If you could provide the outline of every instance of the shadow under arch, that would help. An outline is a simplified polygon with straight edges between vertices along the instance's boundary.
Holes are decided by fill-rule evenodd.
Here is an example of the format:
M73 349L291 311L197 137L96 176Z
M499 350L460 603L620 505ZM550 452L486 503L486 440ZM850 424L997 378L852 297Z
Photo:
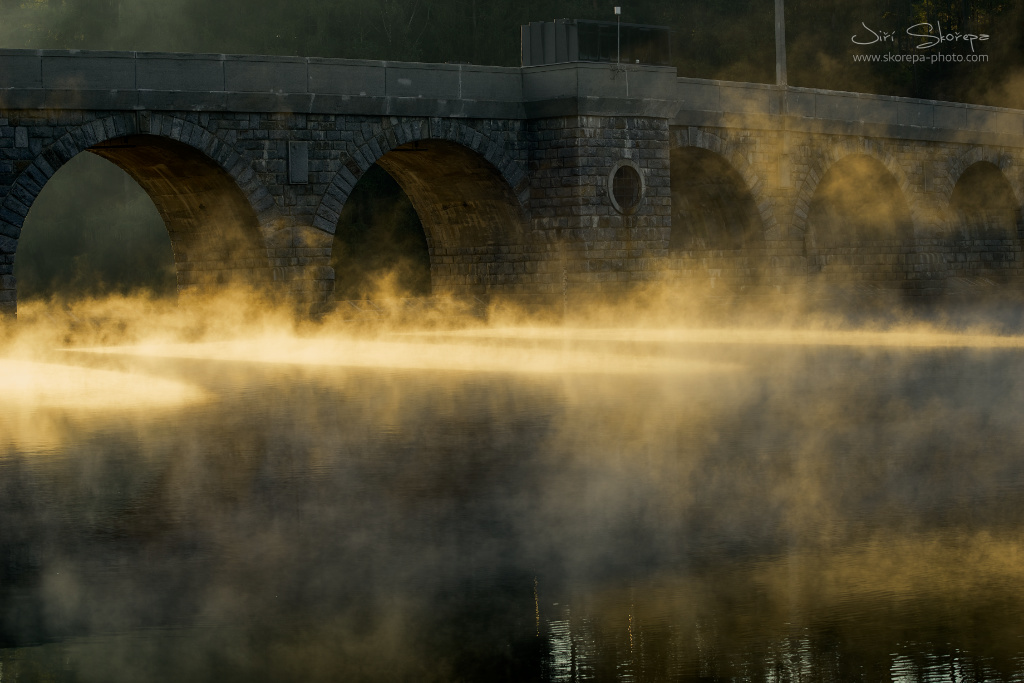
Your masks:
M343 208L332 243L331 265L336 273L333 292L335 301L403 297L422 297L430 295L430 255L425 230L414 207L395 179L375 163L362 176L351 192Z
M717 288L720 284L738 291L761 285L768 273L766 254L768 228L774 224L769 203L754 197L764 186L738 153L730 153L727 145L715 136L703 133L691 144L674 144L670 150L671 230L669 237L669 269L697 276L698 283Z
M809 201L804 234L804 243L810 273L822 273L827 282L848 284L855 283L881 288L904 287L906 283L899 266L913 257L914 220L900 182L884 163L873 155L854 153L841 157L822 174Z
M415 141L396 148L378 159L376 163L395 179L410 199L425 228L428 246L433 250L470 249L496 245L521 236L522 216L512 189L491 164L474 152L461 145L445 140Z
M47 181L67 162L84 151L102 156L128 173L149 195L168 228L174 254L178 290L230 282L263 282L272 278L271 264L260 226L273 218L274 199L257 181L248 161L222 139L190 122L159 114L147 118L130 115L118 115L93 120L71 129L40 152L17 177L0 205L0 264L12 272L21 230L32 206ZM17 314L16 282L12 273L0 277L0 313Z
M1010 183L1001 169L989 160L978 160L966 167L958 177L950 195L947 215L953 238L952 256L949 260L952 275L970 282L976 277L1001 279L1018 272L1017 253L1022 225L1021 207Z
M203 153L181 142L153 135L122 136L97 144L87 150L115 164L135 180L152 200L167 227L174 255L179 292L197 286L241 281L249 284L269 279L269 267L256 213L232 177Z
M813 246L824 247L856 244L881 240L907 240L913 238L913 223L909 206L896 179L880 161L866 154L852 154L844 157L832 165L820 180L811 199L807 219L807 236Z
M496 166L488 156L460 142L442 138L427 137L381 148L380 156L363 158L370 160L390 175L409 199L423 227L430 266L430 284L432 293L482 294L494 287L514 284L516 275L508 247L522 243L526 234L526 215L522 200L525 190L511 183L509 165ZM357 182L368 169L358 169L358 176L349 169L349 174ZM343 190L346 202L354 187L355 183ZM346 264L337 262L337 268L344 268ZM336 220L330 231L338 229ZM490 157L496 157L491 146ZM328 213L321 211L318 218ZM520 177L517 171L511 177Z
M955 237L961 240L1016 239L1021 219L1021 207L1010 183L1001 169L990 161L982 160L967 166L957 179L949 198L948 212L955 231Z
M735 250L765 247L764 225L750 190L743 178L723 156L699 147L675 147L671 151L672 230L668 248L675 250Z
M729 168L739 176L740 182L753 201L767 239L777 231L778 227L774 212L774 203L766 194L766 183L749 162L742 150L732 143L706 130L698 128L675 129L670 138L670 152L679 149L693 148L705 150L714 154L727 164Z

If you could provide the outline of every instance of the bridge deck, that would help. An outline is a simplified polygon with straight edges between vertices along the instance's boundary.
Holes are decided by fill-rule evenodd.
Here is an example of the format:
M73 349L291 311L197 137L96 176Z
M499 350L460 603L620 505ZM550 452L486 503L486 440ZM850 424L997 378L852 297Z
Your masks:
M307 113L523 119L570 115L648 115L669 119L673 125L737 125L930 140L1019 145L1024 134L1024 111L976 105L814 89L677 77L674 68L628 65L621 70L610 64L574 63L522 68L272 56L45 50L0 50L0 109L168 110Z

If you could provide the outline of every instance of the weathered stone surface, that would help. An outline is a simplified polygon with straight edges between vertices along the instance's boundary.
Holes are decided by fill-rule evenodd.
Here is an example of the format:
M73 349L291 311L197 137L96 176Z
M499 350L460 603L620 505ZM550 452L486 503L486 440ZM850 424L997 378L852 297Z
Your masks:
M1023 274L1020 211L1024 190L1024 112L878 96L679 78L668 68L569 63L528 69L272 57L1 50L0 55L0 260L0 311L14 312L17 298L11 266L24 219L47 179L76 154L89 150L118 164L143 185L165 218L183 290L242 279L277 284L313 310L327 303L333 286L332 237L345 202L364 171L376 162L395 177L410 197L426 228L434 289L469 294L560 295L562 288L600 289L656 280L738 291L816 281L933 292L963 279L1019 280ZM882 183L894 188L905 203L910 232L900 239L824 243L814 235L814 207L829 173L854 157L870 158ZM705 197L740 197L760 236L729 250L678 236L719 209L681 209L678 176L686 148L713 155L723 170L710 184L734 184L729 192L706 190ZM980 164L1005 181L1001 194L1017 223L997 235L971 234L971 218L951 205L958 182ZM622 215L611 202L613 169L626 163L642 178L643 195L632 214Z

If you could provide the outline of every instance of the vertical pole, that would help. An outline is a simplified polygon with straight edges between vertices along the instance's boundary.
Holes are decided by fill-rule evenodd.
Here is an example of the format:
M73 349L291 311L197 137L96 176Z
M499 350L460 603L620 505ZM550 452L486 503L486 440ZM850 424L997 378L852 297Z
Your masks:
M620 25L621 17L621 7L617 6L613 8L616 16L617 30L617 58L616 63L619 67L621 59L621 29Z
M567 297L568 287L567 259L565 239L563 234L560 239L559 245L559 249L561 264L561 280L562 292L563 314L563 324L566 319L568 314L568 301Z
M785 33L784 0L775 0L775 31L776 53L776 81L778 86L787 86L786 42Z

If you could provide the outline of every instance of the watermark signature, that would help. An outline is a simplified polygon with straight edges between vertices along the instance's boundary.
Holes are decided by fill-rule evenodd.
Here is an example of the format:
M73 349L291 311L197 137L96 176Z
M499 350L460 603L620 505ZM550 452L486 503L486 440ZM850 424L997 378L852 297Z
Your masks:
M971 52L975 52L975 43L989 40L989 34L961 33L957 31L944 31L939 21L934 26L929 22L922 22L906 28L906 34L912 37L923 39L915 47L920 50L925 50L946 43L952 44L961 43L970 44ZM857 45L866 46L881 43L896 43L896 31L875 30L867 26L866 22L860 22L869 35L856 34L851 37L851 42Z
M989 56L985 54L974 54L936 53L929 55L915 53L909 54L891 53L876 54L852 54L853 62L884 63L927 63L931 64L942 63L981 63L989 61Z

